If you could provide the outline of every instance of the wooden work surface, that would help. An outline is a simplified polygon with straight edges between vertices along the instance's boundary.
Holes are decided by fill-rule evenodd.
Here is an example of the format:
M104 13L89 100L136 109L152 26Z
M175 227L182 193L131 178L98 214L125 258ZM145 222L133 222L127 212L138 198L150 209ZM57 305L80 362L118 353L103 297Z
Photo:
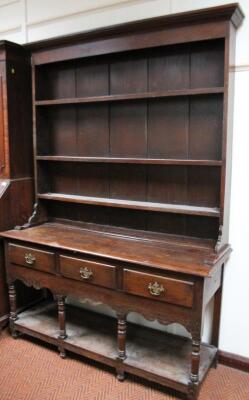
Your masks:
M212 275L213 265L218 262L220 258L229 253L229 246L224 253L215 254L211 240L203 240L191 238L180 238L173 235L156 235L142 237L136 236L134 231L129 229L120 229L118 234L113 228L99 230L96 225L94 229L80 227L53 222L40 225L24 230L12 230L4 233L2 236L12 239L51 247L62 250L67 250L111 259L126 262L138 264L145 266L157 268L200 276L205 276Z

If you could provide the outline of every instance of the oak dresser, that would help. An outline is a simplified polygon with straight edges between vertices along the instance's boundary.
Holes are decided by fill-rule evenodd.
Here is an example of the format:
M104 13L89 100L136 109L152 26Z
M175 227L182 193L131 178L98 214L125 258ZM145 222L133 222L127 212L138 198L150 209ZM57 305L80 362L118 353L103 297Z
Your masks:
M25 225L4 233L7 276L11 309L10 325L13 336L24 333L58 346L61 356L65 357L67 350L116 368L118 380L123 381L125 371L185 393L189 399L196 399L200 385L210 367L216 365L221 301L223 268L231 251L228 241L228 225L231 153L231 127L233 83L230 67L234 62L234 32L244 18L239 6L233 4L225 6L145 20L27 45L32 57L34 152L36 202L33 214ZM17 315L15 285L18 280L37 289L47 288L47 296L42 303ZM164 324L179 323L190 333L191 339L143 327L129 322L130 312L140 313L146 319ZM66 304L66 296L85 299L94 304L104 303L116 312L116 319ZM205 308L214 297L214 318L211 344L202 343Z

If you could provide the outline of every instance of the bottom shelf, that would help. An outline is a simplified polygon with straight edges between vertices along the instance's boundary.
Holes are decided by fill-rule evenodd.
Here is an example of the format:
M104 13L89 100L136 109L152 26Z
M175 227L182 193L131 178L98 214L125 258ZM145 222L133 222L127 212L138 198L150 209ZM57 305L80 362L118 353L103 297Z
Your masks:
M188 339L128 323L126 348L127 352L127 357L123 364L123 370L137 375L187 393L190 374L191 341ZM66 312L66 324L68 337L62 342L64 348L100 362L103 362L114 367L118 365L117 356L117 323L115 319L95 313L83 310L77 307L67 305ZM45 302L19 314L15 324L16 330L57 345L62 343L57 338L59 334L56 303ZM202 344L200 362L200 383L204 378L206 373L214 361L217 349L210 345Z

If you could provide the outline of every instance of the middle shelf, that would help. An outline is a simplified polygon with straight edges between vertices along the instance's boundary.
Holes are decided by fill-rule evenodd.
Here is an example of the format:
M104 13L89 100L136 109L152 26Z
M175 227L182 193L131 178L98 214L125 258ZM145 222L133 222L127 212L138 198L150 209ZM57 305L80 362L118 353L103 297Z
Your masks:
M73 162L81 162L90 163L88 162L97 163L116 163L139 164L143 164L174 165L188 165L211 166L221 166L223 161L219 160L215 160L195 159L179 159L175 158L170 159L164 158L152 158L130 157L114 157L110 156L102 157L95 157L73 156L49 155L40 155L36 156L36 160L41 161L50 161Z
M219 208L215 207L204 207L188 205L176 204L167 204L155 202L139 201L128 200L107 198L96 197L77 195L58 193L41 193L36 196L41 199L56 201L67 202L82 204L105 206L120 208L126 208L151 211L171 213L182 214L195 215L213 217L220 217L220 212Z
M50 106L59 105L74 104L93 103L104 102L125 101L138 100L153 99L157 99L170 97L187 96L211 95L216 94L224 94L224 87L206 87L204 88L195 88L172 90L168 90L156 91L137 93L115 94L103 95L87 97L82 97L62 98L54 99L36 100L35 103L36 106Z

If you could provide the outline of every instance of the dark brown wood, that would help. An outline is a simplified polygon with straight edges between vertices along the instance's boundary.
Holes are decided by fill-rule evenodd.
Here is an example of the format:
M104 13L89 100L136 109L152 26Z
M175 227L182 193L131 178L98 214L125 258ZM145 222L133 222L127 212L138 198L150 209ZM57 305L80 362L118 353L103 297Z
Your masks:
M168 235L162 235L158 241L156 237L147 234L144 238L141 231L137 237L136 230L128 230L123 229L118 233L105 227L101 231L97 226L91 229L91 225L86 229L81 229L80 227L56 222L43 224L23 230L14 230L5 232L3 235L10 240L26 242L31 246L38 245L47 246L51 251L46 250L41 252L45 254L58 250L62 251L66 250L75 254L88 255L99 257L96 263L105 264L109 259L110 265L113 265L114 260L137 265L160 269L166 271L181 272L188 275L192 275L204 277L210 277L214 274L216 270L215 266L228 258L231 251L229 247L223 249L223 251L216 254L212 248L212 242L199 241L189 238L183 239ZM65 275L65 265L62 271ZM67 272L72 277L69 269ZM69 267L72 262L70 259ZM7 254L9 254L7 247Z
M131 158L123 157L125 158L109 157L92 157L70 156L55 156L49 155L47 156L37 156L35 160L46 161L52 161L59 162L57 161L68 162L81 162L90 163L88 162L97 163L116 163L120 164L124 163L139 164L150 164L157 165L155 164L164 165L164 164L171 165L190 165L217 166L221 166L222 162L218 160L194 160L178 159L146 158Z
M15 225L25 223L31 214L34 200L33 191L32 166L32 142L31 83L30 79L31 75L30 57L29 52L25 51L22 46L6 41L1 41L0 44L0 231L13 228ZM0 243L0 328L7 324L9 311L8 292L5 275L2 243ZM18 307L22 306L30 301L34 300L34 291L30 291L18 285Z
M226 21L214 21L195 23L190 26L183 24L179 24L176 26L165 25L164 29L159 27L156 29L145 32L139 32L129 33L129 40L127 40L127 35L114 36L115 35L89 42L82 41L82 43L58 48L49 48L42 51L38 51L33 53L34 62L38 65L42 65L63 60L75 59L110 54L115 54L120 51L130 51L140 49L153 48L159 46L165 46L177 43L188 43L195 42L198 35L198 40L207 40L221 38L226 35Z
M117 101L126 100L149 99L165 97L185 96L200 95L210 94L223 93L224 89L221 87L214 88L205 88L191 89L170 91L152 92L142 93L136 94L114 95L104 96L73 98L66 99L66 98L54 100L41 100L35 102L36 106L44 106L66 104L91 103L102 102Z
M122 313L117 313L118 325L118 335L117 333L118 339L118 355L117 357L120 362L120 366L116 369L117 373L117 378L120 382L124 380L124 371L122 367L122 365L123 361L127 358L126 353L126 332L127 328L126 319L126 315Z
M211 344L217 347L218 347L219 341L220 326L221 310L222 299L223 279L223 273L224 267L223 265L221 272L220 270L220 275L217 280L218 282L218 288L216 287L217 290L215 291L214 300L213 321ZM215 287L215 284L211 286Z
M156 18L152 21L151 19L124 24L74 35L33 43L26 45L28 49L32 50L36 57L35 62L40 63L62 60L60 58L67 59L78 57L91 56L99 53L104 54L109 51L130 50L138 47L138 44L134 38L131 33L137 34L147 32L142 37L140 46L155 46L158 44L162 45L171 44L176 42L185 43L195 39L197 34L200 40L216 38L225 35L225 23L222 21L231 19L232 24L236 27L240 25L244 17L242 10L238 7L238 3L224 5L203 10L198 10ZM161 35L154 38L152 33L155 29L161 31L164 27L169 28L166 37ZM123 40L117 41L111 40L113 36L120 36L125 38L128 33L132 38L128 41ZM95 40L104 37L105 39L96 44ZM82 40L85 47L78 45ZM214 18L218 23L212 24ZM109 45L108 38L111 37ZM196 25L196 20L200 23ZM152 36L150 41L147 39ZM60 48L58 52L58 45Z
M57 295L58 308L59 324L59 339L64 339L67 337L66 330L65 321L66 323L65 308L65 296Z
M4 71L3 66L1 66L0 87L0 161L0 172L1 170L1 173L5 166L5 147L4 128L4 110L3 91L3 79L2 75Z
M193 338L192 343L191 365L191 375L190 389L188 395L188 399L193 400L197 398L199 379L199 375L200 359L200 347L201 343L200 338L198 339Z
M0 310L0 329L6 326L8 322L9 314L9 307L8 288L6 282L6 274L4 264L5 266L4 257L4 250L3 241L1 241L0 246L0 291L1 295Z
M68 35L57 38L52 38L45 41L39 41L28 43L25 47L32 51L62 45L69 45L73 43L77 43L83 39L89 40L101 36L105 33L107 34L112 32L116 35L122 33L129 33L132 29L136 30L144 30L155 27L163 27L168 24L174 25L180 22L189 23L190 24L194 22L198 19L198 21L207 20L211 20L214 18L231 19L232 24L237 28L239 27L243 20L244 14L242 10L238 5L238 3L230 3L230 4L207 8L200 10L199 9L186 12L168 15L151 19L140 20L133 22L118 25L110 26L103 28L90 30L90 31L77 34Z
M30 78L31 74L30 59L30 55L21 46L7 42L1 42L0 49L4 57L0 63L0 71L1 81L0 89L1 123L1 130L2 136L1 141L2 153L4 148L4 157L3 155L4 164L0 173L1 179L9 179L14 180L32 177L32 143L31 139L32 121L32 116L30 112L31 104L31 85ZM24 102L22 96L22 91L26 91L26 97ZM23 135L21 139L20 131Z
M10 328L12 336L15 338L17 337L17 333L14 326L14 323L17 319L17 306L16 295L16 291L14 283L13 283L9 285L9 293L10 311L9 321L10 323Z
M65 304L65 296L58 295L56 296L58 308L59 331L59 334L58 339L62 341L63 340L67 338L66 329L66 323ZM63 344L58 347L60 354L61 358L65 358L66 356L65 349L63 348Z
M196 215L215 217L219 217L219 209L217 208L192 206L188 205L178 205L149 202L126 200L112 199L106 198L85 196L81 196L65 194L57 193L45 193L43 194L38 194L38 198L48 200L69 202L83 204L91 204L95 205L115 207L120 208L127 208L145 210L170 213Z
M193 289L194 283L190 281L184 281L168 278L158 275L147 274L126 269L124 271L124 289L126 292L141 296L150 298L154 298L157 300L171 303L180 305L191 308L193 304Z
M34 152L36 203L32 217L20 229L5 232L7 281L10 286L20 281L29 287L50 290L58 300L59 316L51 303L21 314L19 320L13 321L14 329L58 345L62 356L69 350L115 367L119 380L123 379L126 371L181 391L191 399L197 399L200 386L208 370L218 360L216 347L201 344L205 306L215 297L213 340L217 347L223 267L231 251L228 241L230 151L231 133L227 122L231 117L232 88L229 70L234 51L234 30L241 22L243 15L237 4L128 24L28 46L32 56ZM126 339L126 315L135 311L149 320L156 320L163 324L180 323L191 334L192 341L171 337L167 346L165 334L129 326ZM115 321L83 311L79 312L68 306L66 318L64 296L71 296L111 307L117 315L118 329ZM58 339L58 318L60 334Z
M10 244L8 248L8 253L10 262L14 264L21 265L27 267L38 269L42 271L49 272L55 272L55 258L53 252L42 251L32 248L28 247L24 247L19 245Z
M220 350L219 349L218 355L218 359L219 363L223 364L229 367L237 369L242 371L249 372L249 358L241 356L231 353Z
M171 304L163 302L156 302L152 299L145 298L138 296L124 293L121 283L120 290L111 290L103 287L91 285L88 283L64 278L59 275L48 274L37 270L33 270L11 264L9 268L9 280L20 280L28 286L39 288L46 287L53 293L58 292L58 287L63 295L73 296L82 299L88 299L94 302L101 302L115 309L119 312L123 311L127 313L132 311L140 313L146 318L150 320L158 319L158 321L164 324L172 323L176 320L184 326L190 331L195 325L199 324L199 308L203 304L196 304L192 309L185 307L181 307ZM202 289L202 279L197 279L195 286L195 296L199 296Z
M115 288L116 284L116 277L115 270L116 268L111 265L96 262L85 259L80 258L76 258L64 256L60 256L59 263L60 265L59 269L61 274L66 277L90 283L91 284L98 285L111 288Z
M126 359L126 315L121 313L119 313L117 314L118 322L118 358L123 361Z
M189 354L191 351L191 340L177 336L164 333L129 323L128 328L129 332L126 345L127 351L127 356L122 365L123 370L141 376L145 376L151 380L161 384L167 382L167 386L177 389L186 393L189 376ZM116 323L115 319L106 317L70 306L68 306L67 326L72 333L63 342L63 346L69 350L98 361L103 362L115 368L120 368L120 362L117 358L116 329ZM19 315L19 319L16 322L16 329L20 332L27 333L56 345L57 343L54 338L57 329L56 306L49 304L45 304L42 306L34 308ZM202 344L201 348L200 381L202 381L216 354L216 350L214 347ZM137 352L142 355L139 359L135 356ZM177 355L173 349L179 348Z

